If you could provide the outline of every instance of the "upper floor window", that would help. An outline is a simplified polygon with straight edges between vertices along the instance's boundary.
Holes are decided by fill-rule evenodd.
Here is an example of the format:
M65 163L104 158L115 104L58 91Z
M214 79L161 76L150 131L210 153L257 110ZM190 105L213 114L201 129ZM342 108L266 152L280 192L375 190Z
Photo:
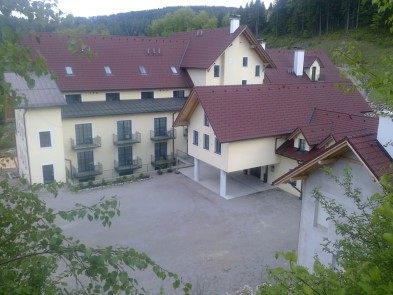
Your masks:
M221 144L218 140L216 136L215 141L215 153L221 155Z
M104 66L104 71L106 75L112 75L112 72L110 67L108 66Z
M66 100L67 104L77 103L81 103L82 102L81 95L82 94L67 94L69 95L65 95Z
M242 85L247 85L247 80L242 80Z
M76 143L78 145L87 144L91 144L93 143L92 130L92 124L90 123L86 123L84 124L77 124L75 125Z
M243 57L243 67L248 67L248 57Z
M301 152L305 151L305 139L299 139L299 151L303 151Z
M141 94L141 98L144 99L154 99L154 91L142 91Z
M204 126L209 127L210 127L210 123L206 114L205 112L204 115Z
M73 75L73 70L71 66L65 66L65 70L67 75Z
M166 136L168 135L167 124L167 118L165 117L161 117L157 118L154 118L154 136Z
M117 132L118 140L122 140L131 139L132 133L132 121L130 120L123 120L121 121L117 121Z
M51 135L50 131L42 131L44 132L39 132L40 146L41 147L51 147Z
M256 65L255 68L255 76L258 77L260 76L260 68L261 70L260 65Z
M214 65L214 77L220 77L220 65Z
M199 135L198 131L194 130L193 133L193 144L197 146L198 146L198 139Z
M209 150L209 135L205 134L204 133L203 140L203 148L207 150Z
M140 74L145 75L147 74L146 68L143 66L139 66L139 68Z
M116 92L114 93L106 93L106 101L120 101L120 93Z
M174 90L173 93L173 98L184 98L185 96L185 91L183 90Z

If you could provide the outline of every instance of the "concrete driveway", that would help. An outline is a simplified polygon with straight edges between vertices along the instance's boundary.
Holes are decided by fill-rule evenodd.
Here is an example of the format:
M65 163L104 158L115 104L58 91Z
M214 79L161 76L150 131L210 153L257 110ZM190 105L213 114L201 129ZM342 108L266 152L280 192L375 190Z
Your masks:
M274 189L251 195L230 200L226 200L183 175L167 173L161 176L155 175L148 180L100 189L85 191L75 194L65 190L61 191L59 197L55 199L43 195L49 206L59 209L67 209L77 202L91 204L98 201L101 197L116 195L121 203L121 216L113 220L111 228L103 228L97 224L83 221L69 224L62 224L65 233L73 236L90 245L105 245L128 246L145 253L165 269L180 274L185 280L193 283L195 291L204 292L198 294L223 294L234 291L245 285L255 286L261 282L267 265L274 267L282 265L282 261L277 261L274 257L276 251L289 251L297 248L301 200L278 189ZM167 284L150 275L150 271L135 275L144 286L154 294L158 294L160 287ZM179 294L168 288L164 294Z

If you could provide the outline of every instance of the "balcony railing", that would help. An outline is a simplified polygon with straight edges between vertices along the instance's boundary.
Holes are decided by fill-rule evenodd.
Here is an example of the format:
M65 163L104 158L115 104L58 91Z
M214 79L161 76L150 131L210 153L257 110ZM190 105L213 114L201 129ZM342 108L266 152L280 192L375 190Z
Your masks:
M142 162L141 158L137 157L139 158L133 160L126 163L119 163L119 162L115 160L114 163L115 170L118 172L122 172L125 171L138 169L142 167Z
M171 155L160 155L162 156L151 155L151 165L157 168L164 168L168 166L172 166L175 165L176 161L176 158L174 154L169 154Z
M99 136L95 136L97 137L87 139L80 143L77 143L75 139L71 138L71 145L74 150L86 149L91 148L101 147L101 137Z
M101 163L97 163L97 165L91 165L91 167L87 167L90 169L83 169L82 171L73 166L72 167L72 173L71 178L81 179L84 178L94 177L94 176L102 174L103 172L102 164Z
M174 139L176 138L176 131L175 129L172 129L168 130L159 131L151 130L150 132L150 136L152 141L161 141L165 140Z
M138 132L131 134L127 134L121 135L113 134L113 143L116 145L122 145L129 144L140 143L141 141L141 133L139 132Z

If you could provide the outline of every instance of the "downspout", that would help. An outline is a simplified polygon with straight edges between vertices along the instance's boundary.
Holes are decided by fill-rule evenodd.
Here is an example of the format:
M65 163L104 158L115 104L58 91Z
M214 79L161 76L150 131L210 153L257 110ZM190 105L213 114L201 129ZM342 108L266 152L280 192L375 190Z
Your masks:
M172 132L174 136L173 135L172 143L173 159L174 162L175 158L175 132L174 121L174 117L175 113L173 111L172 116ZM176 164L175 162L172 163Z
M25 117L28 110L26 108L23 114L24 131L25 133L26 148L27 156L28 165L29 175L29 183L32 184L31 173L31 169L29 153L29 149L27 137L26 124L26 119Z
M65 161L69 161L70 165L70 177L73 181L73 176L72 165L72 161L71 160L66 158Z

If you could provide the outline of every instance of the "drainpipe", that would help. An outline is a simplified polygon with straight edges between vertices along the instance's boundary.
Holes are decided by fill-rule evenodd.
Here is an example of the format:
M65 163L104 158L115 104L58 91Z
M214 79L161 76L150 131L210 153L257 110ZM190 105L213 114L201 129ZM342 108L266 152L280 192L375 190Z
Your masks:
M28 165L29 175L29 183L32 184L31 173L31 169L29 153L29 149L27 137L26 124L26 119L25 117L28 110L26 108L23 114L24 131L25 133L26 148L27 156Z
M72 161L69 159L65 159L65 161L69 161L70 165L70 177L73 181L73 176L72 165Z
M174 119L175 114L173 111L172 116L172 131L174 136L172 140L172 145L173 157L173 161L175 158L175 134Z

